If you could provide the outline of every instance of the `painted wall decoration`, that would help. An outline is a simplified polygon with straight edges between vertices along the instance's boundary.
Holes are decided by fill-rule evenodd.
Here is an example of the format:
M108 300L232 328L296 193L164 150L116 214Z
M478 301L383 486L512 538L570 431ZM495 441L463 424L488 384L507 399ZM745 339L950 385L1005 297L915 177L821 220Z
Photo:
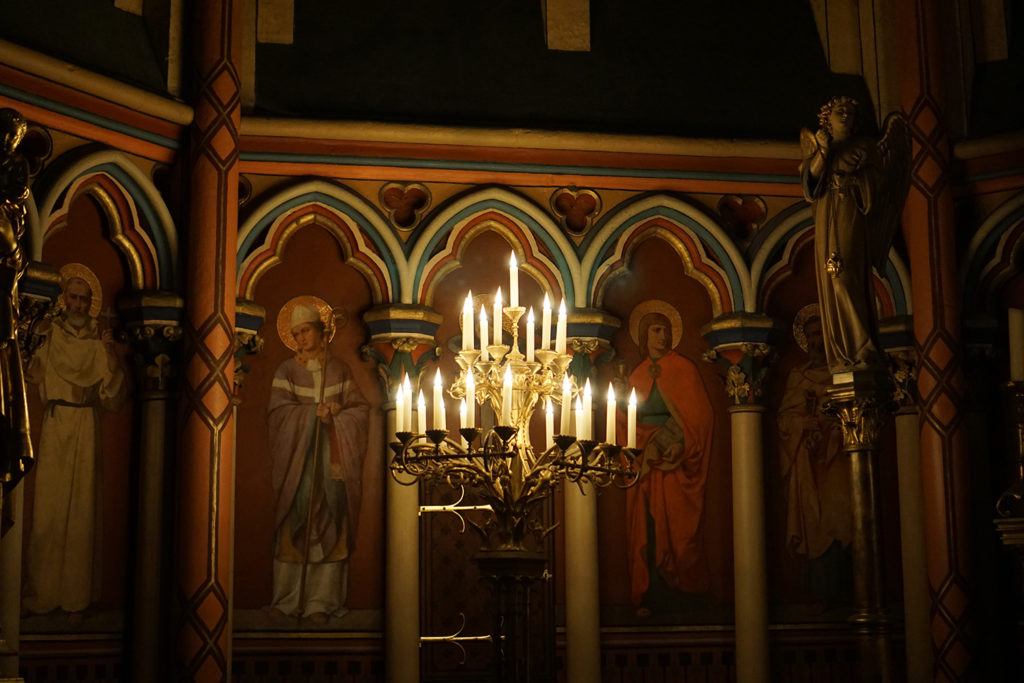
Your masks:
M380 628L383 575L383 394L375 365L362 359L359 349L367 340L361 316L373 303L372 291L361 271L347 264L337 233L311 220L290 231L289 238L274 246L274 265L263 270L252 286L255 301L266 309L262 351L245 359L250 369L239 395L235 531L235 622L237 631L342 630L372 631Z
M852 521L850 495L850 465L842 450L842 434L838 421L822 412L826 390L831 384L831 375L825 358L818 304L809 304L800 310L793 323L793 335L798 345L808 356L808 360L789 370L777 412L779 464L785 506L785 547L790 556L798 561L800 578L799 586L813 613L818 613L849 599L851 587L851 548Z
M63 290L58 302L59 308L27 369L28 393L33 439L38 457L37 466L27 479L23 560L23 630L28 633L113 632L119 630L126 601L132 458L132 432L131 375L125 357L129 348L115 337L117 322L113 302L127 284L124 257L107 238L111 218L93 198L84 193L70 200L67 214L48 233L41 256L60 270Z
M623 323L612 341L614 356L609 362L598 363L596 387L615 381L617 396L628 396L628 385L636 386L638 401L637 447L642 450L640 483L627 491L604 489L599 500L599 549L603 624L622 626L728 623L732 618L730 439L725 391L714 366L701 360L708 346L698 330L713 318L713 301L702 282L685 274L680 266L681 256L658 237L641 241L628 256L628 269L609 277L603 308ZM624 421L618 432L625 434Z
M308 617L315 623L326 624L331 617L342 617L347 610L348 560L357 532L362 489L361 474L367 439L368 403L353 380L349 366L331 354L329 345L340 322L328 303L317 297L300 296L285 302L277 316L277 331L284 345L295 353L280 363L274 375L267 412L267 423L274 493L275 535L272 609L283 615Z

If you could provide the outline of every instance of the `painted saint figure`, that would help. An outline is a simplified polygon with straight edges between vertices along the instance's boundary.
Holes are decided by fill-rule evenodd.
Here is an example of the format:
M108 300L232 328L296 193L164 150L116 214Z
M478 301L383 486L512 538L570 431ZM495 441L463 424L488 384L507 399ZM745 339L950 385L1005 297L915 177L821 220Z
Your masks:
M25 608L32 613L42 614L60 608L69 613L73 623L81 620L81 612L98 599L101 586L99 534L102 457L100 450L100 410L119 411L127 393L123 370L113 348L113 337L110 330L99 331L97 316L101 295L95 275L82 264L69 264L62 268L64 310L55 318L28 369L28 380L39 384L43 410L37 458L32 526L28 549Z
M637 434L640 474L638 483L627 491L627 526L629 569L632 601L641 615L648 614L669 589L689 593L704 593L710 588L707 564L700 536L714 418L710 400L696 365L673 350L681 334L681 318L667 302L652 300L638 305L631 317L631 328L645 358L629 376L629 383L636 388L638 401Z
M825 358L818 305L812 304L801 309L794 323L794 336L809 356L808 361L793 368L787 376L786 387L778 412L780 466L786 506L786 547L791 556L801 559L801 584L806 600L822 610L845 596L849 590L851 560L849 547L852 537L852 524L850 494L850 462L843 452L841 427L837 420L821 412L832 377Z
M804 160L800 169L804 196L814 205L816 274L825 352L832 373L879 367L885 363L877 338L877 322L872 285L872 268L880 268L885 264L909 185L910 140L906 120L897 113L886 118L884 137L878 142L862 134L863 127L857 102L847 97L836 97L823 106L819 114L820 129L814 134L805 129L800 133Z
M267 414L275 504L275 545L272 608L290 616L309 617L314 623L325 624L333 616L342 616L347 609L348 560L355 541L362 489L361 481L362 463L366 450L369 407L346 364L329 353L327 328L319 310L330 311L328 305L312 297L302 297L283 306L278 325L286 344L297 353L280 364L274 376Z

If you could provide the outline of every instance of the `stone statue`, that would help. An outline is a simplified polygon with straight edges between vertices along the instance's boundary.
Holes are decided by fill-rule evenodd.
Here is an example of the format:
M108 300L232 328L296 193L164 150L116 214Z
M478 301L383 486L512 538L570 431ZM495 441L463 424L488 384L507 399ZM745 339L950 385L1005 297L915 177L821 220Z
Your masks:
M832 373L883 368L886 360L878 345L877 315L872 286L872 269L884 267L909 187L911 147L909 127L902 113L891 113L885 120L883 137L877 141L861 133L862 123L858 103L849 97L835 97L820 109L818 132L801 131L801 182L806 199L814 205L816 275L825 351L829 369Z
M33 462L29 430L22 362L17 336L18 308L18 284L26 265L19 243L25 228L26 204L29 194L29 163L19 148L27 130L27 122L13 109L0 109L0 478L4 503L10 490L19 482ZM12 521L5 504L1 531L5 533Z

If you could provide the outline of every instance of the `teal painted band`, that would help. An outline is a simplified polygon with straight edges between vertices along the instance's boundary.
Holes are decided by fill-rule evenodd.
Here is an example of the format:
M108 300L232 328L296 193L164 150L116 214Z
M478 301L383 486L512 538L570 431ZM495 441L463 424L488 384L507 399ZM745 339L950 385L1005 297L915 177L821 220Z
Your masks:
M176 150L180 147L178 141L149 131L125 124L37 95L20 90L0 83L0 93L11 98L61 114L88 123L166 148Z
M799 184L799 175L789 175L684 171L546 164L527 164L487 161L428 159L410 159L379 157L363 157L282 153L243 152L240 159L244 162L259 162L367 166L386 166L417 169L460 170L498 172L556 174L571 175L597 175L619 177L662 179L727 181L738 182Z

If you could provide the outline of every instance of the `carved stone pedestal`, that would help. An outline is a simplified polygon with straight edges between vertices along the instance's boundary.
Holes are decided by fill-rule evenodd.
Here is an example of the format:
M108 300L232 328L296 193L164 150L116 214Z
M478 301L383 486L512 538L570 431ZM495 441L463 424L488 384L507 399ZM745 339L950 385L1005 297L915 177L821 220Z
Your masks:
M845 453L850 457L851 497L853 528L852 545L855 611L851 619L858 627L861 655L861 681L888 682L893 680L891 649L891 620L884 606L879 524L880 516L877 475L877 461L881 429L893 408L893 386L889 374L883 370L839 373L833 375L833 385L828 391L828 401L824 409L839 420L842 428Z
M547 559L543 554L512 550L508 551L485 551L476 556L481 576L494 587L494 619L492 633L494 648L494 682L499 683L528 683L553 681L553 628L537 626L548 620L543 613L534 613L532 595L534 587L545 578Z

